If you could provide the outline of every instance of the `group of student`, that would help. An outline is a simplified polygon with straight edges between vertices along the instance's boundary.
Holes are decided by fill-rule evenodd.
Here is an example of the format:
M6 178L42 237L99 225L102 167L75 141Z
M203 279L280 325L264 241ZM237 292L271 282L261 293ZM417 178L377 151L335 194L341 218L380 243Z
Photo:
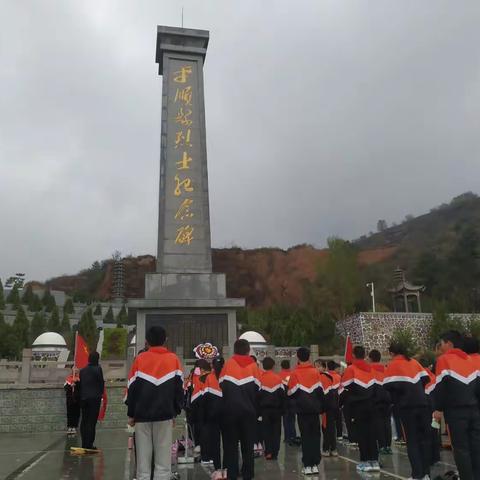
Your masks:
M171 474L170 450L174 419L185 408L204 462L214 462L213 480L242 478L248 480L254 479L255 451L260 443L264 445L265 460L275 460L279 452L283 417L285 441L293 444L296 440L296 422L299 428L304 476L317 474L322 455L337 456L336 441L342 430L342 411L350 439L358 443L360 454L359 473L380 471L379 450L389 454L391 439L391 414L393 408L400 420L414 479L429 479L431 465L438 460L438 423L443 415L450 434L455 461L462 480L480 480L480 435L479 382L480 358L477 340L463 338L456 330L442 334L439 346L441 353L431 370L408 356L400 344L392 343L389 349L391 359L387 366L380 363L380 352L372 351L368 356L362 346L354 346L352 362L340 376L339 365L334 362L311 361L309 348L302 347L297 350L297 365L293 370L284 362L280 373L274 372L275 361L271 358L264 358L260 367L250 353L250 346L247 340L237 340L234 345L234 355L229 359L216 358L213 362L199 361L187 381L183 381L181 364L176 355L165 348L166 333L162 327L155 326L146 333L147 350L136 357L129 376L127 400L129 424L135 427L137 455L137 480L168 480ZM239 466L239 444L242 462Z

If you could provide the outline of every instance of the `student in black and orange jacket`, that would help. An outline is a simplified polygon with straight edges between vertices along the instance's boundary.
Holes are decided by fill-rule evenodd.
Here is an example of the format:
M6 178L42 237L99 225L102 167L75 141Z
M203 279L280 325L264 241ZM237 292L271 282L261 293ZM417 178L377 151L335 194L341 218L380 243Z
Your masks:
M206 385L205 385L207 377L211 371L211 366L207 360L203 359L199 359L196 363L198 369L200 370L198 375L194 375L192 379L193 388L190 401L191 416L190 418L194 425L194 429L195 445L200 446L200 456L202 463L210 463L212 459L208 456L208 432L204 430L205 403L204 398Z
M419 362L410 358L402 345L393 341L388 349L392 358L385 371L384 378L384 388L390 393L392 401L398 411L407 442L407 451L412 470L411 479L422 479L430 474L432 447L431 423L432 419L429 401L425 392L425 387L431 378Z
M171 454L173 419L180 414L184 400L183 381L183 371L178 357L163 346L166 340L166 332L161 326L153 326L146 332L146 339L149 349L136 357L129 373L127 398L128 412L128 422L130 426L135 426L135 436L137 456L137 478L150 478L152 471L152 455L154 459L155 476L164 475L167 479L171 473Z
M219 382L221 387L225 411L229 413L224 416L223 430L224 446L224 463L227 469L227 479L232 480L238 479L239 469L238 445L240 441L243 462L242 469L242 476L244 480L252 480L254 476L254 445L257 429L257 420L259 416L258 401L258 394L260 386L260 373L256 363L249 355L250 345L247 340L239 339L234 343L234 355L225 364L220 376Z
M390 396L387 391L383 388L383 383L385 371L385 367L381 362L381 354L378 350L374 349L369 352L368 359L379 387L379 394L376 403L376 410L375 421L379 451L381 454L392 454L391 445L392 440L391 417L391 401Z
M288 385L288 394L289 400L297 414L297 418L301 436L302 454L302 458L303 466L302 473L308 475L318 473L318 468L321 458L320 448L321 440L320 414L324 412L326 408L326 396L329 391L329 387L322 378L319 372L310 361L310 351L307 347L302 347L297 350L298 365L291 374Z
M223 394L219 384L219 379L221 371L224 365L224 359L220 357L214 359L212 363L212 371L207 377L204 385L203 396L203 427L206 437L206 457L213 461L214 469L211 478L213 480L218 480L226 478L226 470L223 471L221 457L221 429L224 416L223 403Z
M374 419L375 413L375 403L378 395L376 390L378 389L375 377L371 367L365 360L365 349L361 346L355 346L353 350L353 355L354 359L351 365L347 367L342 377L342 381L340 389L340 402L347 405L350 411L354 423L360 451L360 463L356 466L359 472L379 471L380 467L378 461L378 449L377 445Z
M340 365L334 361L331 360L327 362L328 373L332 378L332 385L331 389L332 397L332 403L335 408L335 432L337 440L343 440L343 428L342 413L340 408L339 399L339 391L341 383ZM332 456L336 456L334 451Z
M290 445L298 444L296 429L296 421L295 412L291 411L289 407L289 403L287 402L285 415L284 413L283 418L284 442ZM281 369L279 375L281 378L286 391L289 379L292 372L290 360L281 360Z
M286 396L281 377L272 371L275 365L275 361L270 357L265 357L262 362L264 371L261 375L261 385L259 395L259 404L262 420L263 436L265 443L265 456L266 460L273 460L277 459L280 446L281 434L281 422L282 416L285 410Z
M463 338L459 332L452 330L440 335L440 347L442 355L438 357L435 367L436 383L430 395L435 409L434 416L439 421L443 412L450 433L454 457L460 478L464 480L480 480L480 415L478 398L479 390L479 372L475 363L463 350Z

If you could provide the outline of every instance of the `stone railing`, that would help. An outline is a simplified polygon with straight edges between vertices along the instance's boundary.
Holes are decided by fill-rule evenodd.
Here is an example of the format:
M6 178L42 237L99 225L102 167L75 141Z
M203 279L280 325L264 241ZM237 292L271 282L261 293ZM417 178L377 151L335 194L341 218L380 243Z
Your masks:
M25 349L23 353L22 362L7 361L6 359L0 360L0 384L40 384L63 385L65 379L69 374L73 366L73 362L61 363L54 361L33 361L31 357L31 350ZM127 361L121 360L106 360L101 362L104 377L107 382L112 382L117 381L122 382L126 381L127 375Z

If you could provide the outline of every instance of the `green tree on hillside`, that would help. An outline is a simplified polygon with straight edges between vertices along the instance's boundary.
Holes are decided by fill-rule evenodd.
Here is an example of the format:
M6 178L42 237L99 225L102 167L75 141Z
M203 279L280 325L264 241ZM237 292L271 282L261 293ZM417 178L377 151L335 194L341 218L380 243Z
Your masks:
M33 312L40 312L42 309L43 308L42 303L38 295L34 294L36 295L33 295L33 298L30 305L29 306L29 310Z
M415 355L418 351L418 347L417 343L414 338L414 335L411 329L407 327L403 328L396 328L393 333L391 340L393 342L399 344L404 348L407 355L411 357Z
M31 325L31 338L32 342L41 334L46 332L47 331L46 320L44 314L40 312L36 312L32 320Z
M65 303L63 308L64 312L65 313L70 314L74 313L74 307L73 302L71 298L68 298Z
M22 306L19 304L13 326L14 331L18 338L20 346L20 348L29 348L29 327L30 327L28 319Z
M23 290L22 300L22 304L29 306L33 301L34 294L33 291L31 284L28 284Z
M18 360L21 356L21 350L22 346L19 338L15 331L13 326L6 324L1 313L0 314L0 359L5 358L11 360Z
M316 279L313 283L305 285L305 299L311 311L317 313L326 312L337 322L342 320L355 311L355 307L361 299L361 291L362 281L359 270L356 249L348 242L338 238L329 238L328 243L329 251L326 260L319 265Z
M93 316L91 308L87 308L82 315L82 316L78 325L78 333L84 338L88 345L90 352L95 351L97 347L98 337L98 333L96 323Z
M21 305L21 302L18 287L15 283L7 296L7 303L8 303L12 305L14 309L18 309Z
M128 315L126 310L125 305L124 305L118 314L116 319L118 328L123 326L123 325L127 324L128 320Z
M70 321L68 313L65 311L64 310L62 321L60 326L60 330L63 336L64 335L65 337L65 335L70 333L71 329Z
M114 323L115 319L114 318L112 307L110 306L103 320L105 324L106 323Z
M46 312L53 312L56 306L56 302L55 298L51 293L49 289L45 292L43 299L42 300Z
M0 280L0 310L3 310L5 307L5 303L4 292L3 285L1 279Z
M57 306L55 305L48 320L47 325L48 331L53 332L60 333L61 331L60 324L59 311Z

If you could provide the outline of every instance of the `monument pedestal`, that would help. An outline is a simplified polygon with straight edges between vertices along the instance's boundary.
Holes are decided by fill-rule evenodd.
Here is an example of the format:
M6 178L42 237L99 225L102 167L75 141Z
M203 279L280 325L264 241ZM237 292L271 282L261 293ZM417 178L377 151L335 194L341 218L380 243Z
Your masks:
M221 349L224 346L233 344L237 337L236 316L236 309L244 307L245 303L243 299L236 299L226 298L225 275L212 273L204 274L172 274L153 273L145 275L145 299L132 299L128 301L129 308L137 311L136 352L144 348L145 331L152 325L162 325L166 330L168 336L167 345L171 350L182 354L183 358L194 358L193 348L200 343L209 342Z

